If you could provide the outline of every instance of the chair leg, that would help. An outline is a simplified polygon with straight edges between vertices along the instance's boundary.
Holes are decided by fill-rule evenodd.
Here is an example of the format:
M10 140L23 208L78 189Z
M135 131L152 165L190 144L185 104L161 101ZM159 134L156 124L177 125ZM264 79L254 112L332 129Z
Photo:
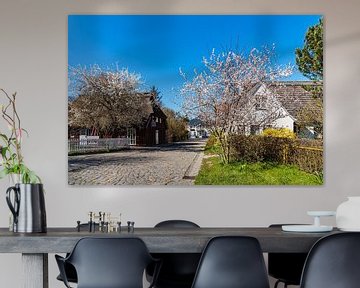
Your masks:
M284 283L284 286L282 287L287 288L288 287L287 283L280 280L277 280L274 285L274 288L277 288L279 284L280 283Z

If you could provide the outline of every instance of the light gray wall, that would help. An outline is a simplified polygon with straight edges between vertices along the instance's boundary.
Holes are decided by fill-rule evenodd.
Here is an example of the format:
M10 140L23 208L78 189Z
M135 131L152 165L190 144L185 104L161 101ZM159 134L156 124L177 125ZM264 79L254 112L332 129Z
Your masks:
M165 218L185 218L193 220L203 226L265 226L275 222L308 222L312 220L305 214L307 210L332 210L349 195L359 195L360 131L360 97L359 93L360 63L360 2L356 0L217 0L75 0L0 0L0 87L18 92L18 103L24 127L30 132L30 137L24 141L24 152L27 162L42 178L46 188L46 201L49 226L74 226L77 219L85 220L88 210L103 210L123 213L125 220L134 220L137 226L151 226ZM154 187L68 187L67 181L67 14L99 14L282 14L324 14L326 31L325 70L325 90L326 122L325 129L326 159L325 163L326 171L325 185L321 187L200 187L188 188ZM0 277L3 287L20 287L20 256L2 254L0 258ZM8 210L5 203L5 189L8 185L7 180L1 180L0 186L3 196L0 202L0 226L8 225ZM63 287L54 280L56 273L54 258L50 256L50 287ZM326 222L334 224L333 219Z

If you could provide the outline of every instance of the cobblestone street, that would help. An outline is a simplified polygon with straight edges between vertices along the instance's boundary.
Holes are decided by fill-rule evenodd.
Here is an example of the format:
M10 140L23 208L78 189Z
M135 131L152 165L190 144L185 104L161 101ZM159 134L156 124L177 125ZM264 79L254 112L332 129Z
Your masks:
M205 140L195 141L181 142L170 145L154 147L133 147L129 150L111 153L74 156L68 156L68 183L71 185L192 185L193 181L199 170L203 156L203 149L205 144Z

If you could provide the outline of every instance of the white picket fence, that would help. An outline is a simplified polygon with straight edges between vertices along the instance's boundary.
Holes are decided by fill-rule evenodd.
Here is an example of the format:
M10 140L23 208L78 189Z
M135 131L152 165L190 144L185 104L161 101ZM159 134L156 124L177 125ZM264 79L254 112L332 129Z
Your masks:
M68 153L83 153L100 151L115 150L124 148L128 148L130 143L128 138L102 138L98 139L68 139Z

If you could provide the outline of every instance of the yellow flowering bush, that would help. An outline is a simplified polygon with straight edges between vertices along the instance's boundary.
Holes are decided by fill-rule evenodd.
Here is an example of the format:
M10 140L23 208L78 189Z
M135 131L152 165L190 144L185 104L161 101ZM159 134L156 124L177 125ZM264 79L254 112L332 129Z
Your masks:
M289 129L287 128L281 128L275 129L277 128L266 128L262 133L263 136L267 136L281 138L285 138L294 139L296 138L296 134Z

